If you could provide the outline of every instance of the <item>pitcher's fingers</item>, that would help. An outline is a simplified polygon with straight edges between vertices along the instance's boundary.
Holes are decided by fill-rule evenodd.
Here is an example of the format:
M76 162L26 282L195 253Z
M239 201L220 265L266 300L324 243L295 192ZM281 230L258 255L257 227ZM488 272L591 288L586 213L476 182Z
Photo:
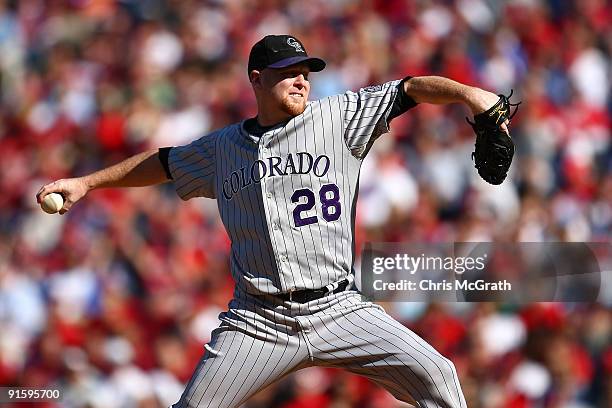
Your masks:
M507 120L505 120L500 126L502 130L503 130L509 135L510 135L509 130L509 121Z
M76 202L69 199L65 199L63 207L62 207L59 212L60 214L64 214L68 212L75 203Z
M49 185L46 185L42 187L37 194L36 197L38 204L40 204L46 195L49 193L48 188Z
M60 190L57 186L58 182L54 181L43 186L36 195L37 201L40 204L46 195L53 192L59 192Z

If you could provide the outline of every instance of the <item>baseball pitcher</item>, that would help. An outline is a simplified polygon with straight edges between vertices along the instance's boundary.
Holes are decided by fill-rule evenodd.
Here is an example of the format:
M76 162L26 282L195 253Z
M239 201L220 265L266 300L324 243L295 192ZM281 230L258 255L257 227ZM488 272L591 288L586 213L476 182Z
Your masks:
M392 119L421 103L465 103L476 117L473 123L477 136L475 159L479 174L496 185L504 180L514 151L507 127L510 116L508 98L440 77L409 77L309 102L309 74L325 69L325 61L308 55L302 42L290 35L264 37L252 47L248 63L248 76L257 101L257 116L212 132L184 146L168 147L141 153L111 167L83 177L59 180L42 187L36 196L39 203L49 193L60 192L66 200L60 213L65 213L90 190L103 187L144 186L173 181L178 195L185 201L197 197L215 198L224 225L231 239L231 272L236 283L234 296L220 320L189 383L175 407L236 407L267 385L299 369L315 365L342 368L367 377L392 393L397 399L423 407L466 408L466 404L454 365L418 336L389 316L380 306L364 300L353 283L355 209L361 163L378 137L387 132Z

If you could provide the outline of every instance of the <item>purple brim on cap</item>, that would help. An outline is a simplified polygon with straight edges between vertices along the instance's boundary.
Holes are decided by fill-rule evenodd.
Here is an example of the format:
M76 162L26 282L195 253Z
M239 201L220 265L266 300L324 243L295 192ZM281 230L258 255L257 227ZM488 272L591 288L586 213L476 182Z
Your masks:
M314 57L297 56L284 59L277 62L268 66L268 68L283 68L303 62L307 62L312 72L319 72L325 68L326 64L322 59Z

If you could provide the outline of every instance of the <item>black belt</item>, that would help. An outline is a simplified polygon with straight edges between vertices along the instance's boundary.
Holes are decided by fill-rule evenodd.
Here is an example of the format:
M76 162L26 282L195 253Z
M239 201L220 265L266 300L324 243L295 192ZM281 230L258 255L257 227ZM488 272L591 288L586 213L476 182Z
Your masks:
M307 289L271 295L283 301L289 301L301 303L306 303L315 300L319 299L327 295L341 292L345 290L349 284L349 279L343 279L342 281L338 282L337 287L331 290L327 287L319 289Z

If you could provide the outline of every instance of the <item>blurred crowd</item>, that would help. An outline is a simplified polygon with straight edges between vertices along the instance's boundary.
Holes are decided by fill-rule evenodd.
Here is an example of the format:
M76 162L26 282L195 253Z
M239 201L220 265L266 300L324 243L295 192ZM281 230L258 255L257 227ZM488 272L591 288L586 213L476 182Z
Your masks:
M612 53L612 5L607 0L311 0L307 1L255 0L71 0L0 0L0 381L0 385L62 387L65 407L166 407L177 400L234 289L228 269L229 242L213 200L197 199L182 203L169 183L157 187L93 191L65 216L43 214L35 202L36 190L54 179L84 175L146 149L183 144L216 128L255 115L255 104L245 67L251 45L268 33L291 33L302 40L310 54L325 58L329 67L311 77L313 99L411 75L440 75L506 95L513 89L513 100L524 101L510 128L518 150L507 182L494 188L480 180L470 158L475 137L463 118L470 112L463 106L422 105L392 121L392 132L380 138L363 165L357 215L357 253L365 242L542 241L610 242L612 227L611 59ZM511 305L484 303L431 304L405 303L384 304L385 309L455 362L470 408L600 408L612 406L612 299L609 286L598 303ZM245 406L249 408L373 408L397 406L388 393L361 378L339 371L310 367L257 394Z

